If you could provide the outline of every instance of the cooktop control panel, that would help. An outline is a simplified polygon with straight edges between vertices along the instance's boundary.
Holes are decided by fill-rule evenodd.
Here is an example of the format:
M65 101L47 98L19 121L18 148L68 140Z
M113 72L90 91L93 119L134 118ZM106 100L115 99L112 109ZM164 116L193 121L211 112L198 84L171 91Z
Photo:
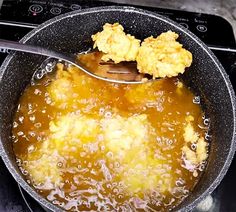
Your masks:
M42 1L44 0L36 1L32 0L28 1L19 1L5 0L3 3L2 8L0 12L0 34L6 30L2 23L7 21L8 23L17 25L22 28L22 27L26 26L28 30L35 27L39 24L49 19L64 13L69 12L75 10L80 10L86 8L96 7L100 6L117 5L119 4L115 3L102 1L80 0L72 1L68 0L63 2L58 1ZM138 6L134 6L136 7L158 13L167 17L177 22L191 31L195 34L207 44L216 46L227 47L232 47L236 46L232 29L231 25L227 21L221 17L213 15L198 13L165 9L150 7ZM11 37L10 38L8 34L8 39L13 39L18 40L21 36L17 34L18 37Z

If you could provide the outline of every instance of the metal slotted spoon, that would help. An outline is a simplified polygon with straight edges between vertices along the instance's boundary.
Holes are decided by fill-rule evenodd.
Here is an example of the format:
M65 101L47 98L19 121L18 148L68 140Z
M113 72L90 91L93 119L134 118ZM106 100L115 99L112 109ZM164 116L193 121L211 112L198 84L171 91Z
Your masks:
M58 59L69 63L77 67L84 72L89 75L97 79L109 82L127 84L140 84L146 82L152 79L150 76L145 76L145 79L150 79L148 80L142 80L144 77L144 75L139 73L136 66L136 62L125 62L117 64L106 62L99 63L102 65L109 66L105 74L96 74L91 71L82 63L78 59L78 55L74 54L70 54L47 49L43 47L20 43L19 42L4 40L0 39L0 48L17 51L35 54L46 56L52 58Z

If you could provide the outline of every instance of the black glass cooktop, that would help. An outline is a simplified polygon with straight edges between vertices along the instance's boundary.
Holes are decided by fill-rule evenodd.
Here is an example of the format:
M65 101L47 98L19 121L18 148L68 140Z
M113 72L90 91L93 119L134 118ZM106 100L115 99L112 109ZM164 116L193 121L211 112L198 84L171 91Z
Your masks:
M0 11L0 39L19 40L27 33L41 23L53 17L74 10L79 10L93 7L111 5L118 5L114 3L102 1L82 0L68 1L70 0L58 1L33 1L17 1L7 0L3 2L2 8ZM236 89L236 53L219 50L222 48L236 48L235 38L230 23L221 17L213 15L173 10L160 8L135 6L144 9L161 14L172 19L187 28L194 33L208 45L216 48L214 52L226 70L235 89ZM40 205L27 194L20 189L6 168L1 159L0 160L0 179L1 183L0 190L0 211L9 212L24 212L33 211L39 212L44 210ZM236 211L236 197L235 193L236 187L236 158L235 158L226 176L218 188L199 205L194 211L223 212L232 212ZM5 49L0 49L0 66L7 54Z

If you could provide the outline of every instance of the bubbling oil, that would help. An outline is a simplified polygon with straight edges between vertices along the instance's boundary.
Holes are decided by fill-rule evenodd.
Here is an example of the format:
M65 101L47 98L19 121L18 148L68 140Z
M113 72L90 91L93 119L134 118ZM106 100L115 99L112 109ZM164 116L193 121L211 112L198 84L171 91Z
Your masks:
M74 67L58 64L56 73L47 74L26 88L20 99L14 120L12 133L13 145L17 160L17 164L27 180L39 193L49 201L66 211L134 211L138 210L149 211L165 211L173 209L191 192L198 181L204 168L205 161L198 165L187 167L183 152L183 146L187 144L184 138L185 128L188 124L187 117L193 117L192 125L198 137L204 136L208 129L204 124L203 113L192 92L180 82L179 78L169 78L138 85L126 85L103 82L87 76ZM98 61L94 58L86 57L84 61L88 66L98 68ZM195 143L190 145L193 151L197 148Z

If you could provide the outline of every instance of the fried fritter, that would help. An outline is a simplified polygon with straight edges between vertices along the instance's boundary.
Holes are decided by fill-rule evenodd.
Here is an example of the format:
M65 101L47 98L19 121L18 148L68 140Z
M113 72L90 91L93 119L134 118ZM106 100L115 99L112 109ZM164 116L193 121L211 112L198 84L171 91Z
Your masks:
M192 62L192 54L181 46L183 45L176 41L179 35L171 31L163 33L156 38L150 37L146 38L142 43L139 49L138 54L136 59L137 63L137 67L140 73L147 73L154 76L152 78L167 77L172 77L184 72L186 67L190 66Z
M102 60L106 61L111 60L112 60L116 63L118 63L122 61L135 61L140 45L140 40L137 39L129 34L125 34L124 29L119 23L116 23L112 24L106 23L103 27L103 31L99 32L94 35L92 35L92 39L94 42L94 48L98 47L97 48L104 53Z
M199 165L207 159L208 155L208 145L204 138L202 137L195 131L193 126L192 123L194 120L195 119L191 116L189 116L186 118L187 124L184 129L184 132L183 137L186 143L183 147L182 150L185 157L192 165L197 166ZM194 145L196 146L195 150L191 149L192 148L188 147L192 145Z

